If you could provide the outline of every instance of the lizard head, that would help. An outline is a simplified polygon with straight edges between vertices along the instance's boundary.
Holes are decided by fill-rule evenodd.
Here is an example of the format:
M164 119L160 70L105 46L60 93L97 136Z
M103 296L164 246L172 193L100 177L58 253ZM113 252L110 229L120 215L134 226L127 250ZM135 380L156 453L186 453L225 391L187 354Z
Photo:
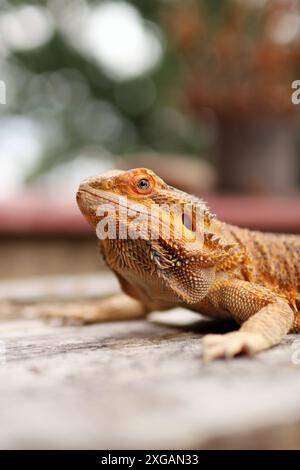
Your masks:
M206 295L214 280L216 269L228 257L233 246L218 237L219 223L209 211L206 205L202 200L174 188L170 186L149 169L140 168L127 171L114 170L89 179L82 183L77 194L77 201L81 211L100 239L104 256L110 267L124 277L129 273L131 280L134 274L137 282L147 279L162 287L161 292L156 295L161 298L165 295L179 302L196 303Z

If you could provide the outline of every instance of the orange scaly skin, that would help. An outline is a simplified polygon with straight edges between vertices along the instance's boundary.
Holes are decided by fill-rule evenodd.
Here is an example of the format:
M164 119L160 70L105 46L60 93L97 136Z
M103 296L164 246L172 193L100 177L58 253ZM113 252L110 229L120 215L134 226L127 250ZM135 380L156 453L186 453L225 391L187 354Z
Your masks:
M95 230L101 218L96 211L101 203L111 203L117 208L122 203L122 197L126 196L129 208L138 203L144 208L159 207L163 204L178 204L192 207L192 220L185 221L180 217L171 218L171 235L170 240L159 232L159 236L148 239L108 240L100 241L101 252L108 266L117 276L125 294L102 302L93 310L77 316L86 321L100 321L106 319L136 318L145 316L154 309L164 310L179 305L212 317L221 318L231 318L241 325L239 330L223 335L207 335L203 342L203 354L205 361L221 357L231 357L241 353L256 353L277 344L289 331L300 331L299 311L300 303L300 238L296 236L268 234L241 229L221 222L211 214L203 201L169 186L151 171L146 169L136 169L125 172L116 170L85 181L80 187L77 197L80 210ZM199 207L203 213L202 243L197 242L192 246L188 243L195 234L195 214ZM180 241L174 238L175 229L185 230L184 235ZM115 220L118 229L124 222L116 211ZM163 225L167 214L164 208L158 214Z

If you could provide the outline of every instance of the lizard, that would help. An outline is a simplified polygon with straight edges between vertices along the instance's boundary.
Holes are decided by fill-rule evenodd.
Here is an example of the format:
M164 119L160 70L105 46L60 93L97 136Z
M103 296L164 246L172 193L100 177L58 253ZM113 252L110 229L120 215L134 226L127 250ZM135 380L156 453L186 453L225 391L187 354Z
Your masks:
M77 193L77 203L83 215L95 232L101 223L115 225L114 236L101 236L98 243L105 262L118 279L123 292L107 299L103 299L96 305L78 313L78 318L87 323L100 321L145 318L153 311L169 309L180 306L213 318L232 319L239 325L239 329L225 334L207 334L203 340L203 357L206 362L220 358L228 358L243 354L252 355L278 344L287 333L300 331L300 237L296 235L266 233L237 227L219 220L210 210L203 200L170 186L152 171L144 167L125 171L113 170L86 180L81 184ZM155 231L150 233L145 217L154 207ZM171 214L171 206L179 208L189 207L189 217L179 211ZM120 232L126 224L130 226L131 236L124 237ZM105 205L115 209L109 214L98 210ZM138 212L145 215L139 224L135 216ZM197 213L202 214L201 223L197 223ZM127 213L121 210L126 207Z

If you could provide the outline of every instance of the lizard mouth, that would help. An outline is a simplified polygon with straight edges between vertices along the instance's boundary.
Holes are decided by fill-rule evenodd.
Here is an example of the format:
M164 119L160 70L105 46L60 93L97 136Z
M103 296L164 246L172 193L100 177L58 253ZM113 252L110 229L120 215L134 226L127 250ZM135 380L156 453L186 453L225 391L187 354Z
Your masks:
M150 215L152 209L145 207L141 204L135 203L131 203L130 199L125 196L120 195L116 195L110 192L98 189L96 190L89 186L80 187L77 195L77 199L80 203L82 193L86 193L93 202L98 203L99 207L103 203L107 204L111 204L112 206L126 210L134 209L143 215ZM156 218L159 219L159 217Z
M99 189L95 190L90 186L85 185L84 187L80 187L77 193L77 200L81 205L81 197L83 193L87 194L89 199L91 200L100 207L102 203L103 204L110 204L115 207L119 208L120 207L126 210L130 209L133 205L131 204L129 199L125 196L120 195L116 195L110 192ZM136 208L138 205L139 212L145 215L151 212L146 208L144 208L141 204L137 205L136 203Z

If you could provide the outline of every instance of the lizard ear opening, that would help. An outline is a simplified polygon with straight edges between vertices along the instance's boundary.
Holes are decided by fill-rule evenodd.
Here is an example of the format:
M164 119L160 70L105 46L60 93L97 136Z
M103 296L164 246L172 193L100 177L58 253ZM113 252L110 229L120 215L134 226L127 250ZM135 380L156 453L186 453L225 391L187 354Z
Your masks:
M187 229L193 232L195 232L196 228L195 229L195 224L193 219L194 218L189 215L185 213L183 213L182 216L182 223L185 227Z

